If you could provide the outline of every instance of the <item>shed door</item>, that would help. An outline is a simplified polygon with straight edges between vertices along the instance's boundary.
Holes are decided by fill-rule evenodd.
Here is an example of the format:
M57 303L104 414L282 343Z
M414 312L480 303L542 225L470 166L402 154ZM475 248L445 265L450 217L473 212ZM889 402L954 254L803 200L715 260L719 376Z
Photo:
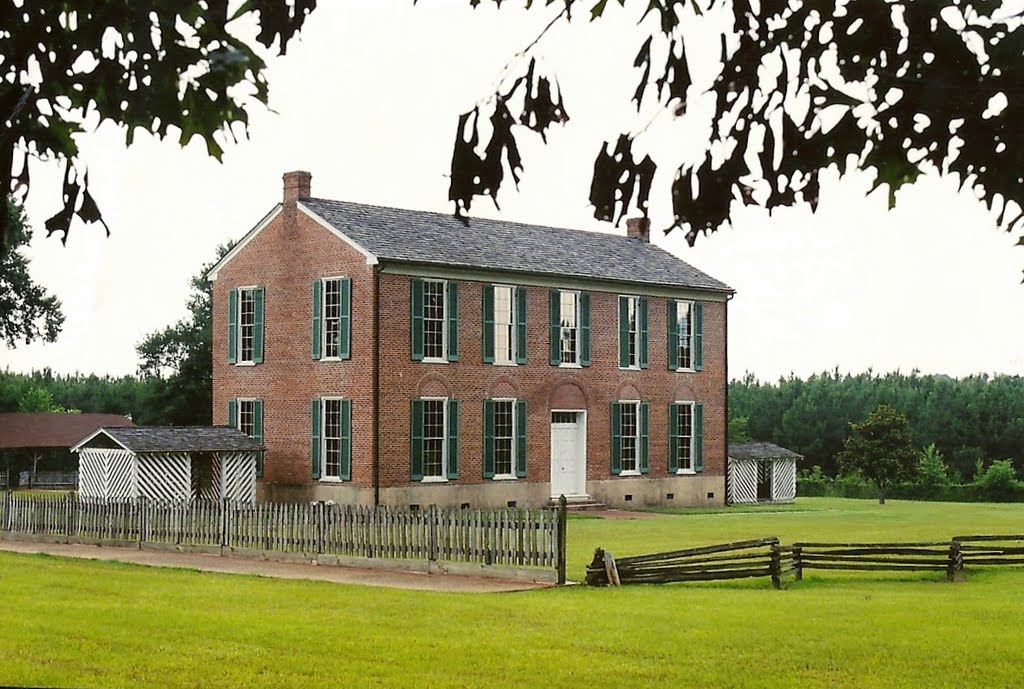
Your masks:
M757 501L771 501L773 498L772 484L773 468L773 462L770 460L763 460L758 462L757 491Z

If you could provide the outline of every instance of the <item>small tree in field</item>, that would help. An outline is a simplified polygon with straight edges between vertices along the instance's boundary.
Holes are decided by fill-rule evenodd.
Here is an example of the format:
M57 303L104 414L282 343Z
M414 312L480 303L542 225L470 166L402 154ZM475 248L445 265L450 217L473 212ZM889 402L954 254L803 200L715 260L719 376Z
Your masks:
M882 404L861 423L851 423L851 432L844 442L844 449L839 455L840 466L847 473L857 472L878 488L879 503L884 504L886 491L889 485L895 482L912 478L918 470L919 456L911 441L906 417L891 406Z

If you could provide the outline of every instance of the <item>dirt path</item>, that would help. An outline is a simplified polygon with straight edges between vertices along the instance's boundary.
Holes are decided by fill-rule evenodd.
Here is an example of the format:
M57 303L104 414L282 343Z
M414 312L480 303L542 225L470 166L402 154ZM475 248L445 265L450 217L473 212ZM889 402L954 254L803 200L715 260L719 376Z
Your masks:
M288 579L303 579L348 584L431 591L473 593L487 593L521 591L543 588L551 585L461 575L425 573L335 566L248 559L205 554L143 550L127 548L69 544L36 543L13 541L0 541L0 551L28 554L41 553L56 556L83 559L115 561L146 566L180 568L219 573L242 574Z

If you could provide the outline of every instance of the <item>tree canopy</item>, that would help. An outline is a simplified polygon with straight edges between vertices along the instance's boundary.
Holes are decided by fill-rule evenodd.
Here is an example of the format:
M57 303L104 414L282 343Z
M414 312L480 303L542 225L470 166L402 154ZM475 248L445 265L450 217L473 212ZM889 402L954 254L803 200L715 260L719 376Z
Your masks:
M687 117L687 101L702 94L692 81L683 29L713 13L729 12L733 29L720 37L721 69L709 90L717 105L704 158L686 162L672 172L671 197L674 218L667 229L682 228L690 242L728 221L734 202L771 209L803 202L816 209L822 170L874 170L877 186L888 185L891 206L900 187L927 173L955 175L962 187L971 188L996 214L995 223L1012 231L1024 218L1023 130L1015 125L1024 109L1024 97L1017 86L1024 56L1021 16L1000 2L880 0L653 0L628 4L627 10L651 30L638 46L634 64L640 74L632 97L638 108L652 104L678 118ZM524 66L494 97L459 117L449 193L459 213L467 213L475 196L496 196L507 168L516 183L524 168L516 138L526 129L546 137L551 125L568 120L556 75L541 72L531 54L551 25L513 62ZM641 126L634 131L610 135L596 154L590 198L597 218L617 222L634 206L646 215L650 191L659 164L649 156L634 158L633 147L645 134ZM545 0L563 6L553 24L583 10L594 20L605 14L609 0Z
M245 132L247 103L267 103L268 88L257 44L283 52L316 4L316 0L247 0L233 3L228 0L157 0L143 3L132 0L80 3L35 0L16 2L0 15L0 208L0 252L10 236L6 207L9 191L25 195L30 190L29 161L32 157L61 161L64 167L62 209L45 222L48 233L61 232L64 239L75 216L86 222L102 222L100 206L89 190L86 161L81 161L75 135L107 120L123 126L128 145L139 128L161 137L176 135L183 146L196 136L204 141L210 155L220 158L223 139ZM241 38L253 22L259 26L254 42Z
M64 321L61 302L33 280L29 274L29 262L23 251L31 240L31 230L27 224L22 207L10 202L2 212L6 213L9 240L6 246L0 248L0 340L9 348L15 347L18 342L30 343L40 338L49 342L55 341Z
M907 418L890 405L883 404L870 413L863 422L850 424L850 434L844 442L844 450L839 454L840 463L847 473L858 473L877 487L879 492L879 502L884 504L886 488L897 481L906 480L914 477L919 468L919 455L914 449L908 427Z

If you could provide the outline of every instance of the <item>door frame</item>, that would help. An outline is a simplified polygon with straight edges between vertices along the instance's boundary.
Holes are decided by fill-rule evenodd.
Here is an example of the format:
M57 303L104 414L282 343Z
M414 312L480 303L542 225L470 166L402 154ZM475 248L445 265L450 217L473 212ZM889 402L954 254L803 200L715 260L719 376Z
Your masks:
M578 494L566 495L567 498L574 497L588 497L587 488L587 409L551 408L548 415L549 443L549 491L553 492L552 478L553 458L551 450L551 441L552 437L551 430L554 423L551 419L552 414L561 412L577 414L576 427L577 425L576 465L579 472L578 481L582 486L583 492ZM552 495L554 499L560 495Z

